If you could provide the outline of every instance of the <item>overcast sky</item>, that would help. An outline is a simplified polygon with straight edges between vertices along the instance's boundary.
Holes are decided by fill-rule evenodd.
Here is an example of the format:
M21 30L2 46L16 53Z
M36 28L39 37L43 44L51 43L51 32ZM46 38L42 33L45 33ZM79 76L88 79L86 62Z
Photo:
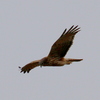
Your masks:
M100 56L99 58L100 52L100 1L98 0L41 0L0 0L0 35L1 33L0 40L0 68L1 66L0 75L0 100L100 100ZM49 67L44 67L42 68L38 67L34 69L28 74L21 73L17 66L23 66L31 61L35 60L40 59L45 56L47 56L53 43L57 40L66 27L68 29L73 25L78 25L81 27L81 31L77 34L74 40L74 43L65 57L70 58L83 58L84 60L80 62L76 63L72 63L71 65L66 65L62 67L55 67L57 68Z

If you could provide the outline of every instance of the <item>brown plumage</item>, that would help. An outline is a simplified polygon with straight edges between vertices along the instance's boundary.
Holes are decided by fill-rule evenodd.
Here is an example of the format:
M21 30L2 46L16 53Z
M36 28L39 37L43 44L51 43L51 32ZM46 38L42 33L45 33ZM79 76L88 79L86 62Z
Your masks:
M38 66L62 66L66 64L71 64L73 62L77 62L82 60L84 59L76 59L66 58L68 59L64 58L64 57L68 51L71 46L72 45L75 34L79 32L80 30L81 29L77 27L79 26L75 26L74 28L74 24L67 32L67 29L64 30L64 31L60 37L52 46L50 52L47 57L45 57L39 60L33 61L27 64L23 67L21 67L23 68L19 67L21 70L21 72L25 73L27 72L28 74L30 70Z

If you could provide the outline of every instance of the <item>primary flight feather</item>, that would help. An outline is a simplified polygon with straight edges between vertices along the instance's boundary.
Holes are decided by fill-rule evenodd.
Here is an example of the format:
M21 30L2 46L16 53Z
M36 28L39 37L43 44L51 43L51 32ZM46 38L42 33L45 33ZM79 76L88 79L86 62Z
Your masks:
M79 59L65 58L64 57L73 43L73 40L75 36L75 34L79 32L80 31L80 27L79 29L78 25L74 27L74 24L67 32L67 29L65 29L61 36L59 38L52 46L49 54L47 54L49 55L39 60L33 61L27 64L23 67L21 67L23 68L19 67L21 70L21 72L26 73L26 72L29 73L31 69L32 69L38 66L62 66L66 64L72 64L70 63L75 62L83 60L84 59Z

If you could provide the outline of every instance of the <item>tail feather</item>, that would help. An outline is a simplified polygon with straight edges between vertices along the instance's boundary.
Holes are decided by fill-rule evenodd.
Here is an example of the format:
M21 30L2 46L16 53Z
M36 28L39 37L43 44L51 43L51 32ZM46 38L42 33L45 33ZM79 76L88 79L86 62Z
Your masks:
M68 59L68 61L72 62L76 62L84 60L82 59Z

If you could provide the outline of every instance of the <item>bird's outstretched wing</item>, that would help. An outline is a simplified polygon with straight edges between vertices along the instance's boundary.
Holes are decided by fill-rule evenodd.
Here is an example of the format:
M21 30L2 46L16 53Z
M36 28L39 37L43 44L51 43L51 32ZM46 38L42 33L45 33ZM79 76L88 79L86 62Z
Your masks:
M74 27L74 24L67 32L67 30L66 28L60 37L52 46L49 54L48 57L55 57L59 58L64 57L71 46L72 45L75 34L79 32L80 31L80 27L79 29L78 25Z
M26 72L29 73L31 69L35 68L35 67L39 66L39 61L41 60L35 60L37 61L33 61L27 64L23 67L21 67L23 68L19 67L21 70L21 72L26 73Z

